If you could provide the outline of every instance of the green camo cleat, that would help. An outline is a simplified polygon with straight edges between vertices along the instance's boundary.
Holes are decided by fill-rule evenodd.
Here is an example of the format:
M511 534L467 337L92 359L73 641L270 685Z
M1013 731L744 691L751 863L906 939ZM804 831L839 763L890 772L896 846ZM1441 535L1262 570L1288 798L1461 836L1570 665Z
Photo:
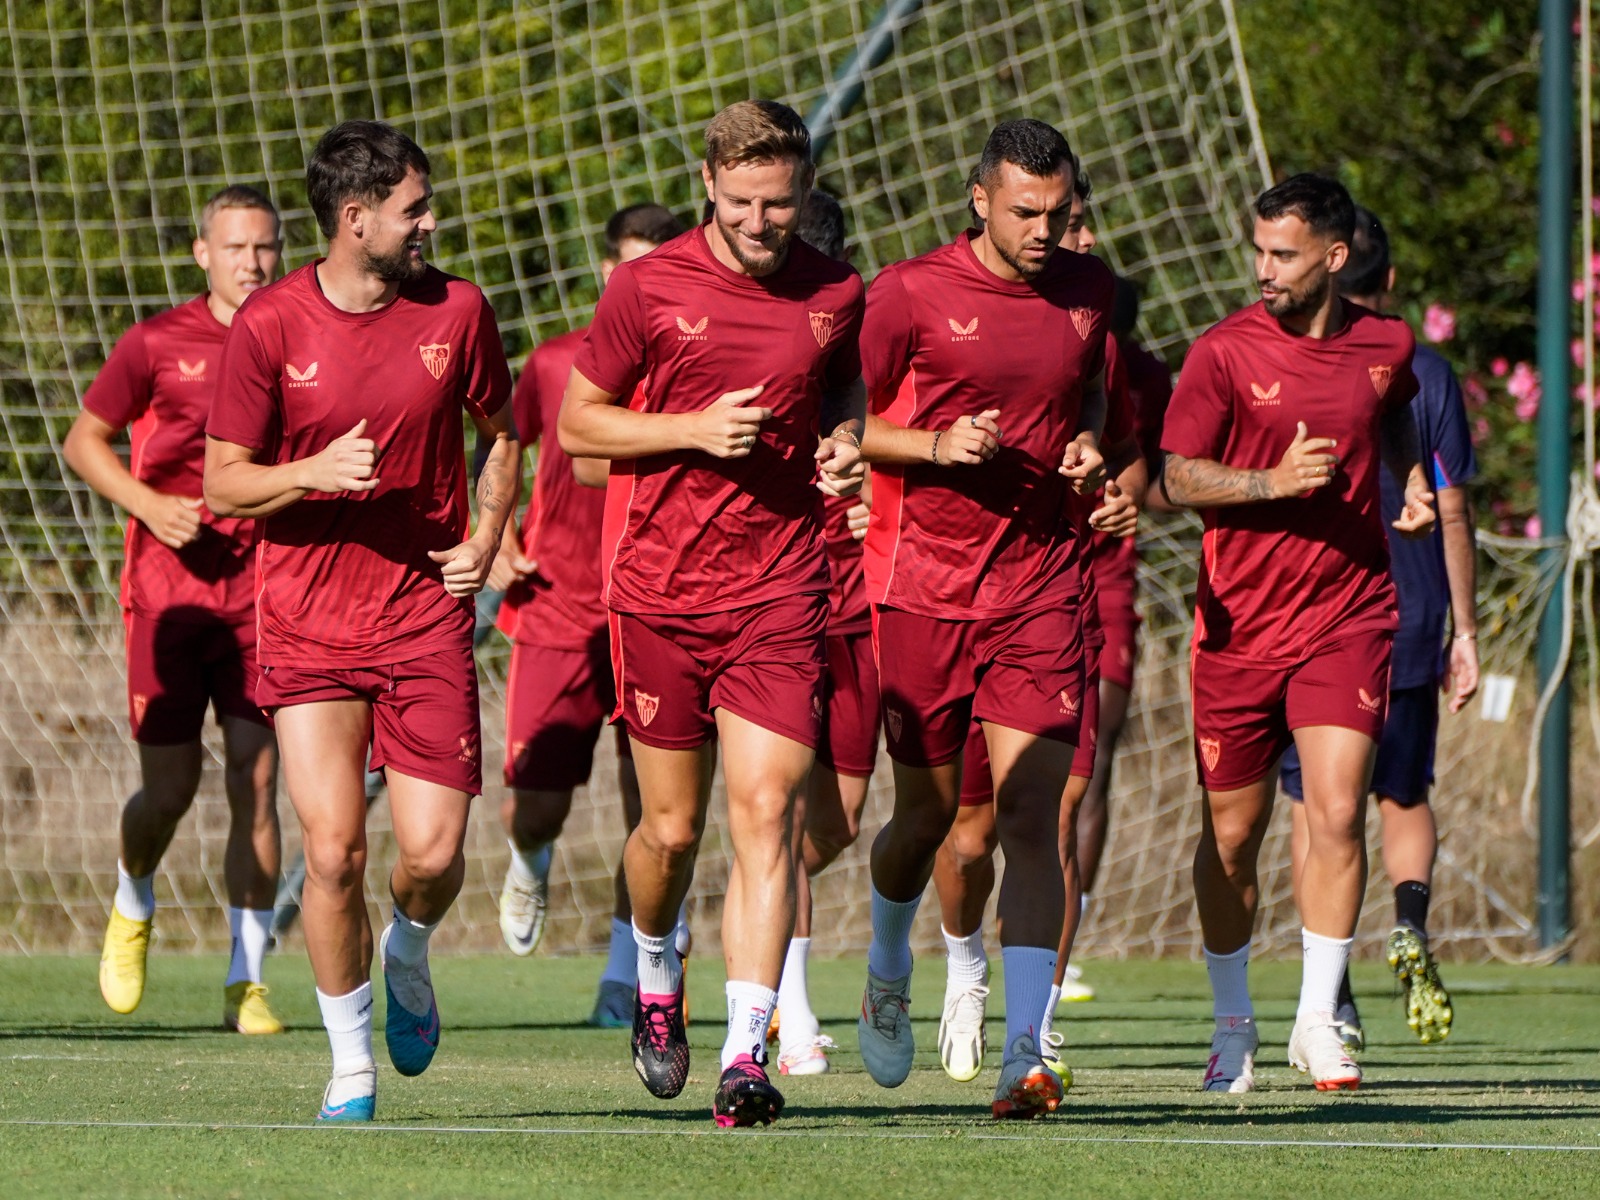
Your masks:
M1442 1041L1450 1034L1453 1015L1450 997L1439 977L1437 965L1429 950L1425 936L1408 926L1399 926L1390 934L1386 947L1387 960L1405 995L1407 1023L1424 1045Z

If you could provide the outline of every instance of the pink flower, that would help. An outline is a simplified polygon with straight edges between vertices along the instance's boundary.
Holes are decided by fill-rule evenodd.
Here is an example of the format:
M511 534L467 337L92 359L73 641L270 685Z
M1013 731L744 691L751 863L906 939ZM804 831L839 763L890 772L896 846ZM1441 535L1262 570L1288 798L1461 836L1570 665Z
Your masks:
M1600 409L1600 389L1596 389L1595 395L1590 395L1587 386L1581 382L1574 387L1573 398L1578 404L1588 403L1593 407Z
M1480 409L1488 402L1488 393L1482 382L1475 375L1469 375L1463 383L1463 391L1468 404L1474 409Z
M1535 514L1526 519L1523 530L1524 536L1530 539L1539 539L1542 535L1542 524L1539 516Z
M1510 147L1516 143L1516 135L1508 123L1503 120L1498 120L1495 125L1496 136L1503 146Z
M1574 303L1578 303L1582 301L1588 289L1588 282L1582 279L1573 281L1571 292L1571 297Z
M1519 361L1512 370L1506 385L1508 393L1518 400L1529 401L1537 405L1541 393L1539 374L1527 361Z
M1591 255L1591 263L1590 265L1591 275L1600 276L1600 251Z
M1582 338L1577 339L1573 339L1570 345L1571 356L1574 365L1580 367L1582 366L1584 360L1585 344Z
M1539 396L1537 393L1531 398L1518 399L1514 407L1515 414L1522 422L1530 422L1534 420L1539 410Z
M1456 316L1454 310L1433 302L1425 311L1423 322L1423 335L1429 342L1442 343L1452 339L1456 330Z
M1481 444L1486 444L1491 436L1491 428L1486 418L1478 417L1474 423L1475 441ZM1600 462L1597 462L1597 471L1600 471Z
M1490 370L1492 375L1496 378L1503 378L1509 371L1510 365L1507 359L1503 357L1496 357L1490 364Z
M1594 196L1591 201L1591 207L1592 211L1595 215L1600 216L1600 196Z

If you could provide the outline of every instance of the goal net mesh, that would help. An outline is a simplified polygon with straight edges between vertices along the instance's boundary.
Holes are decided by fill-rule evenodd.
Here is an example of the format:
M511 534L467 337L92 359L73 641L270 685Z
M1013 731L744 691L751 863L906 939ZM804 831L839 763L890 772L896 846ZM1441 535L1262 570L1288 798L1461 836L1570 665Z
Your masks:
M721 105L750 96L781 98L808 114L874 30L881 5L830 0L550 3L456 0L171 0L152 21L145 6L95 0L11 5L0 38L0 122L8 167L0 178L0 418L7 447L0 459L0 947L27 952L97 948L114 888L119 806L139 782L127 725L118 580L121 518L66 471L60 445L89 383L124 329L204 287L188 249L201 203L226 183L263 186L285 212L287 266L307 262L321 244L304 196L304 158L321 132L341 119L379 117L408 130L432 156L439 217L433 260L485 288L515 363L538 341L587 321L597 294L600 226L618 206L655 199L686 215L698 211L700 129ZM1142 337L1176 363L1197 333L1251 297L1243 213L1267 172L1228 0L1064 0L1056 5L984 0L959 4L893 4L892 45L822 159L819 184L842 198L863 274L952 238L965 224L963 181L993 123L1023 113L1059 124L1095 181L1092 219L1108 261L1143 288ZM1085 954L1194 954L1199 946L1188 873L1198 818L1188 719L1186 642L1197 542L1192 521L1146 532L1142 666L1113 793L1111 838L1083 948ZM1435 909L1443 935L1514 954L1528 943L1533 844L1514 799L1521 780L1519 727L1461 717L1445 722L1438 803L1445 836ZM585 951L604 944L621 835L614 760L607 740L556 853L547 951ZM221 876L227 821L214 731L200 795L159 871L159 940L168 948L218 949L228 944ZM498 944L495 904L507 852L497 817L506 648L496 638L481 653L487 794L473 811L467 885L440 942L475 950ZM1485 548L1489 662L1522 680L1516 710L1526 715L1531 632L1549 583L1528 545L1497 541ZM818 951L858 951L867 941L865 844L889 811L888 761L881 760L864 823L866 837L816 884ZM729 853L719 791L696 874L690 913L705 945L714 945ZM1269 948L1293 943L1286 844L1276 825L1265 854L1263 937ZM381 898L392 852L386 807L373 810L370 895ZM1374 870L1371 922L1386 916L1381 871ZM283 798L286 862L299 841ZM918 933L925 945L937 933L931 903Z

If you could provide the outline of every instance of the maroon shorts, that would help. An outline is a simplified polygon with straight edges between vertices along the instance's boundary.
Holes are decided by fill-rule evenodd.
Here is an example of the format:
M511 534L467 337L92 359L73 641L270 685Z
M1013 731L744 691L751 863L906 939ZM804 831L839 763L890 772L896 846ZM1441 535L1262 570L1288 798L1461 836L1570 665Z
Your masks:
M207 706L212 706L219 722L232 716L265 725L271 724L254 698L259 672L256 656L256 629L253 617L246 621L182 621L151 617L127 611L125 617L129 712L132 737L138 744L159 746L187 744L201 738Z
M949 762L962 752L974 718L1071 744L1078 743L1085 692L1085 664L1079 607L1075 600L1027 612L967 620L951 620L921 616L887 607L874 607L874 642L878 660L885 726L891 755L905 765L927 767Z
M1325 725L1354 729L1378 741L1382 731L1388 702L1392 632L1383 629L1348 633L1301 662L1256 666L1225 660L1196 649L1192 656L1192 690L1197 765L1202 786L1211 791L1225 791L1247 786L1265 777L1291 743L1293 729Z
M1082 733L1075 747L1070 775L1087 780L1092 777L1098 740L1098 725L1100 709L1098 674L1095 668L1100 653L1091 643L1086 646L1086 663L1088 667L1082 712ZM959 803L963 807L973 807L991 802L995 796L986 742L980 722L974 720L964 749L962 782Z
M587 650L562 649L518 642L513 644L506 684L506 725L504 783L513 789L529 791L569 791L587 783L592 770L594 751L601 732L617 704L607 641L602 634ZM618 752L626 757L630 750L622 728L617 729Z
M711 614L610 614L611 654L619 695L615 718L625 723L629 736L647 745L668 749L694 749L716 736L714 710L722 708L761 727L814 749L820 742L826 661L825 640L828 600L824 593L806 593L727 612Z
M318 702L360 699L371 704L372 720L370 770L391 767L403 774L474 795L482 793L480 728L477 676L469 641L457 648L442 650L400 663L361 668L264 666L255 696L269 714L285 707Z
M827 670L822 736L817 753L817 763L839 774L867 778L872 774L876 763L881 718L878 673L869 632L829 636L826 640Z
M1129 692L1133 690L1138 644L1138 633L1141 622L1132 593L1108 598L1103 592L1099 609L1100 619L1105 641L1104 649L1100 659L1100 678Z

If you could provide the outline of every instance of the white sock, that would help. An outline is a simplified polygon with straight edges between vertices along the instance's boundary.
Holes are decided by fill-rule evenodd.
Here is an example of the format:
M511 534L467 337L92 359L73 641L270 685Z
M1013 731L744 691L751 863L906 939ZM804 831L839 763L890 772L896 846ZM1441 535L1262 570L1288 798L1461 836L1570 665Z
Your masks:
M1339 986L1348 964L1353 940L1330 938L1315 934L1302 927L1303 959L1302 987L1297 1014L1298 1018L1331 1014L1336 1010Z
M970 935L964 937L952 934L940 926L947 948L947 996L972 986L986 985L989 977L989 965L984 948L981 928Z
M318 989L316 993L324 1024L328 1033L333 1062L333 1080L328 1096L328 1102L336 1105L360 1096L372 1094L375 1077L375 1062L372 1049L373 1006L371 985L369 981L346 995L330 996Z
M646 936L634 923L631 933L636 946L637 987L640 995L673 997L678 992L682 979L682 963L675 944L675 931L659 937Z
M1061 997L1061 985L1052 984L1039 1029L1039 1039L1042 1046L1046 1035L1053 1031L1053 1021Z
M692 943L692 937L688 917L688 902L687 897L680 907L678 923L674 932L675 947L680 959L688 954Z
M118 885L114 901L115 909L128 919L139 921L152 920L155 907L153 884L154 874L138 877L130 875L119 858L117 865Z
M1253 1018L1254 1012L1248 985L1248 966L1250 946L1249 942L1231 954L1218 955L1207 949L1204 953L1213 995L1213 1014L1215 1019L1238 1018Z
M1002 946L1002 957L1006 1006L1006 1043L1007 1050L1018 1035L1027 1034L1037 1041L1040 1037L1039 1020L1053 984L1057 954L1054 948L1022 946Z
M778 992L778 1005L781 1011L780 1041L782 1046L799 1046L814 1040L820 1033L819 1022L809 1003L807 972L809 950L811 938L792 938L789 942Z
M739 1055L749 1055L759 1062L765 1061L765 1042L777 996L776 992L757 983L729 980L725 986L728 1010L727 1034L721 1054L721 1066L725 1071Z
M416 967L426 960L428 948L428 943L438 924L421 924L411 920L395 908L386 947L386 956L403 966Z
M270 933L273 911L241 909L229 906L229 917L232 940L232 954L226 983L230 985L242 981L261 982L263 960Z
M524 885L530 885L538 881L548 879L553 851L553 844L548 842L530 850L524 850L517 847L515 843L508 840L511 852L510 867L510 874Z
M1085 891L1081 893L1080 902L1080 930L1086 918L1088 910L1090 906L1091 896L1089 892Z
M872 935L868 956L869 971L881 980L895 980L909 975L912 970L910 939L911 930L921 899L920 895L909 902L896 902L886 899L872 886L870 904Z
M616 982L635 987L637 983L637 950L631 925L612 917L607 962L601 977L601 982Z

